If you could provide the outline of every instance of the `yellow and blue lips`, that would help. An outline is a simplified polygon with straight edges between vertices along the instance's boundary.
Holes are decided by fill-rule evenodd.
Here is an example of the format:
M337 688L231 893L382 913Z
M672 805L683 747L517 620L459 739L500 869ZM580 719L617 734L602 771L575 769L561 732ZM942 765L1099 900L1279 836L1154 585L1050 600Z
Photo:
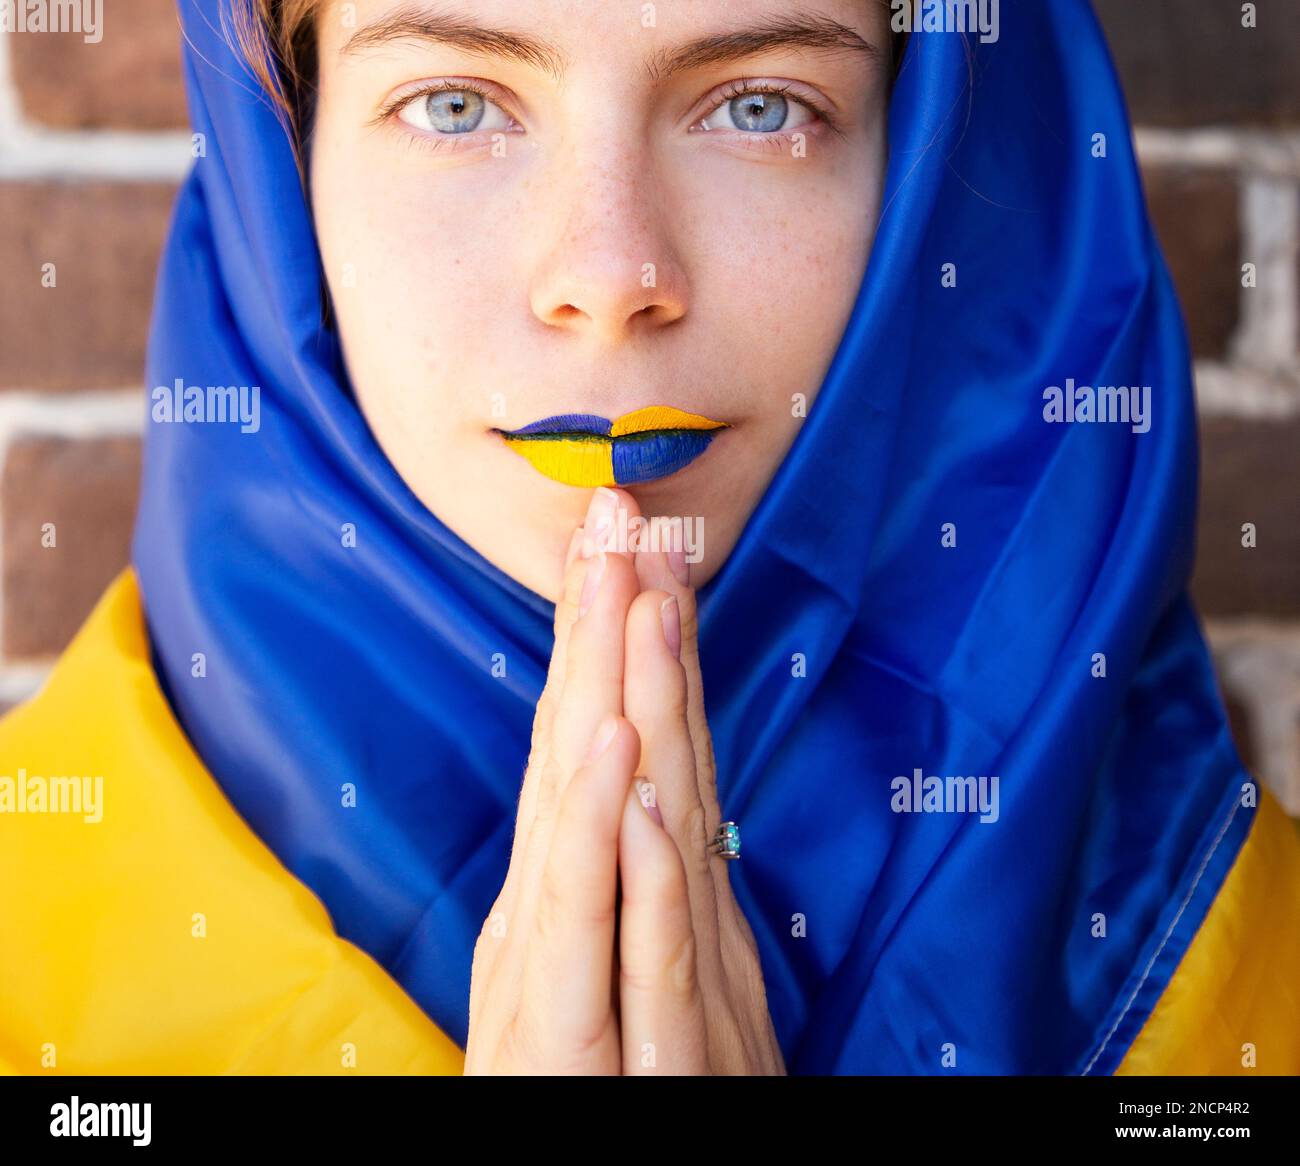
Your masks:
M541 473L557 482L580 487L620 486L651 481L675 473L705 452L716 433L728 425L668 406L649 406L623 415L613 420L589 414L564 414L545 418L513 431L498 430L508 445Z

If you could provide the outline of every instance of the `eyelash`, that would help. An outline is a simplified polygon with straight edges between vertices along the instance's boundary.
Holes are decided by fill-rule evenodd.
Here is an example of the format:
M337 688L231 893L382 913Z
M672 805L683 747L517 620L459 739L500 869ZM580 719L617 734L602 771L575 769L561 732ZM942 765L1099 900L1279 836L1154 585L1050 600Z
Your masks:
M711 102L709 108L691 123L695 125L716 113L722 106L739 96L751 93L771 93L789 97L808 108L829 130L840 137L844 136L837 119L824 104L790 84L738 78L724 87ZM495 90L473 81L450 78L430 83L386 103L371 122L376 125L389 122L406 107L435 93L447 91L471 91L502 108L513 122L517 122ZM432 151L449 148L457 137L474 138L474 134L458 135L448 134L432 136L413 129L404 129L403 134L411 145ZM795 131L777 131L769 133L746 133L742 131L729 131L747 140L748 147L758 149L778 147L783 150Z
M477 82L453 78L445 78L439 81L429 83L412 92L404 94L385 104L374 118L372 124L379 125L387 122L408 106L439 92L452 91L462 91L473 92L505 110L513 122L517 119L505 109L505 103L496 91ZM443 138L453 138L459 136L470 137L474 135L441 135L431 139L429 135L410 130L409 136L438 148Z
M811 110L823 124L839 136L844 136L836 117L823 103L787 82L778 83L744 78L739 78L733 82L729 82L710 104L709 110L692 124L697 124L737 97L752 93L770 93L788 97ZM796 131L777 131L770 133L743 133L745 138L767 141L787 141Z

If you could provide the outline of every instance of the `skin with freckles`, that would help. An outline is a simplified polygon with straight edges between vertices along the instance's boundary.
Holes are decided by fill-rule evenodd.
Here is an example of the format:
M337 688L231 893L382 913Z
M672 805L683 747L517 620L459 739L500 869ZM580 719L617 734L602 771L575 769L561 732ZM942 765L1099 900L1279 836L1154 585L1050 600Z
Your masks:
M849 316L866 264L882 189L889 54L887 5L855 0L661 0L654 5L543 0L351 0L323 0L316 18L319 92L307 146L313 214L351 381L377 441L416 494L448 526L499 568L549 600L559 599L567 534L580 522L591 492L546 476L513 451L501 434L562 413L614 418L651 406L669 406L726 424L704 453L670 475L629 487L644 514L703 518L703 560L693 565L695 585L706 582L726 558L802 423L796 393L811 407Z
M865 270L884 176L888 7L864 0L662 0L654 5L541 0L323 2L316 16L320 85L307 152L313 211L347 366L363 412L384 451L423 503L485 558L556 605L553 656L536 713L507 876L473 952L466 1073L784 1073L753 933L732 892L728 861L708 851L721 814L696 636L695 589L717 572L781 461L831 362ZM680 549L619 545L614 534L649 516L703 523L703 560L688 564Z

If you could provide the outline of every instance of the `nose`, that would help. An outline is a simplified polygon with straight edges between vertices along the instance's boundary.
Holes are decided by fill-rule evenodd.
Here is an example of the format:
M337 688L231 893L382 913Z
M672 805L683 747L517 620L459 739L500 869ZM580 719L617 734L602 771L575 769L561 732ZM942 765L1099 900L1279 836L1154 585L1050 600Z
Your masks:
M674 245L673 216L662 184L657 183L649 150L612 150L589 141L585 147L555 158L546 194L554 210L547 227L552 238L536 266L530 288L530 303L535 316L549 326L614 344L668 327L686 314L689 299L686 275Z

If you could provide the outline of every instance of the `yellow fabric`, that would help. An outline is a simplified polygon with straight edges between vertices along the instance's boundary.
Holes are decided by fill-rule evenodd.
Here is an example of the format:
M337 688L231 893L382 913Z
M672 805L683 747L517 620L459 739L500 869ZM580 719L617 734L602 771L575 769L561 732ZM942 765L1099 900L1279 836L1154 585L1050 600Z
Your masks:
M336 934L321 901L286 869L237 814L188 744L157 685L149 660L137 582L128 568L111 585L38 696L0 721L0 776L11 800L0 813L0 1072L31 1074L460 1074L464 1056L375 961ZM50 806L81 787L44 780L58 776L102 776L101 821L82 804L82 812L13 812L40 804L34 795L48 791Z
M1300 836L1273 796L1264 789L1251 831L1206 917L1147 1022L1116 1072L1123 1075L1300 1075Z
M137 582L128 568L111 585L38 696L0 721L0 1073L460 1074L464 1056L375 961L336 934L321 901L288 871L233 810L176 725L150 666ZM1241 852L1167 989L1118 1070L1119 1074L1300 1073L1300 835L1272 796L1262 790L1259 812ZM78 813L34 811L95 788L49 778L102 777L98 810L87 800ZM1245 1044L1255 1046L1256 1068L1243 1063Z

